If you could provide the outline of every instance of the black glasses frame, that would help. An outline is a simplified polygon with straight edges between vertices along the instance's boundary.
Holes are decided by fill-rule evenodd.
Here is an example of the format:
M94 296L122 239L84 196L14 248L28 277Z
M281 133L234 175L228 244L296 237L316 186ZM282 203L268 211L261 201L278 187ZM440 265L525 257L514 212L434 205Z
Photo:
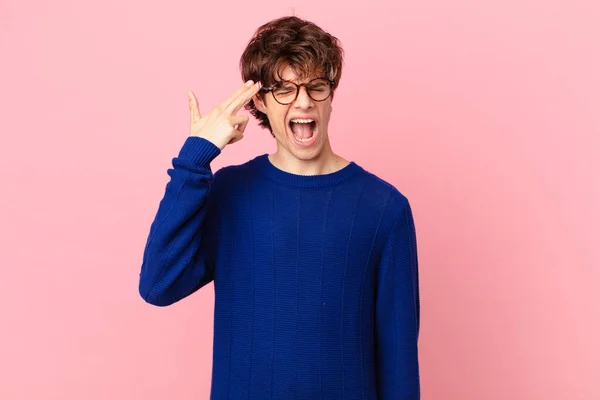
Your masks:
M336 81L325 78L315 78L304 84L298 84L292 81L282 80L269 87L260 89L263 92L270 92L273 96L274 100L283 105L287 105L291 104L295 102L300 92L300 87L304 86L308 95L313 101L320 102L327 100L332 94L333 90L331 90ZM296 95L294 99L288 103L283 103L278 100L277 99L273 91L281 82L291 83L296 86ZM308 87L314 80L323 80L327 81L330 85L330 91L329 95L325 98L321 100L317 100L312 97L309 92Z

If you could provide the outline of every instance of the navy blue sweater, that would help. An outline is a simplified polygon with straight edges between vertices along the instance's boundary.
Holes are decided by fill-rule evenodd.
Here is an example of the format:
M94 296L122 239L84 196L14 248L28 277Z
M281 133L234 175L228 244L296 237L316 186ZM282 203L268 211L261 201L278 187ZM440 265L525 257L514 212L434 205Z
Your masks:
M224 167L213 174L209 163L221 153L218 147L203 138L189 136L168 171L170 179L149 232L140 273L139 292L146 302L159 306L167 306L188 296L214 280L215 304L211 399L294 400L389 399L417 400L421 397L417 345L420 319L417 250L415 228L409 202L398 190L353 162L340 170L329 174L306 176L292 174L276 168L264 154L241 165Z

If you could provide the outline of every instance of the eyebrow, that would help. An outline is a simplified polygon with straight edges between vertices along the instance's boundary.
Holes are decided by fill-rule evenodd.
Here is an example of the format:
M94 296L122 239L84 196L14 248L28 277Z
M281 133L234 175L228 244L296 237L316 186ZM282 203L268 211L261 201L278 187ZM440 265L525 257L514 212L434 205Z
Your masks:
M300 84L300 83L296 82L293 80L287 80L283 79L279 81L275 81L275 83L286 82L290 82ZM325 78L315 77L313 78L311 78L302 83L308 83L312 81L312 80L319 79L323 79Z

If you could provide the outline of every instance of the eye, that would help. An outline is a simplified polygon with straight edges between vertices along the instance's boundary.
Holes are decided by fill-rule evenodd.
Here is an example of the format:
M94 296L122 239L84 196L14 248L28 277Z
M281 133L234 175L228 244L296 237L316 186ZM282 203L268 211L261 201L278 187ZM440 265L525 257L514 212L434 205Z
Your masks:
M286 85L284 86L283 86L276 88L276 92L279 94L287 94L295 91L295 87L294 86Z

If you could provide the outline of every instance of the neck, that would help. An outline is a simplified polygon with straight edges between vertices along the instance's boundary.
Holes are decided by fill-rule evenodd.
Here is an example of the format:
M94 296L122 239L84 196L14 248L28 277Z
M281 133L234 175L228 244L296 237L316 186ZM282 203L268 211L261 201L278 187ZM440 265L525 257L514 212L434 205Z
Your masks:
M305 160L296 157L286 150L278 147L277 151L273 154L269 155L269 159L274 166L283 171L298 175L321 175L335 172L343 168L350 162L337 155L333 152L328 142L317 157Z

